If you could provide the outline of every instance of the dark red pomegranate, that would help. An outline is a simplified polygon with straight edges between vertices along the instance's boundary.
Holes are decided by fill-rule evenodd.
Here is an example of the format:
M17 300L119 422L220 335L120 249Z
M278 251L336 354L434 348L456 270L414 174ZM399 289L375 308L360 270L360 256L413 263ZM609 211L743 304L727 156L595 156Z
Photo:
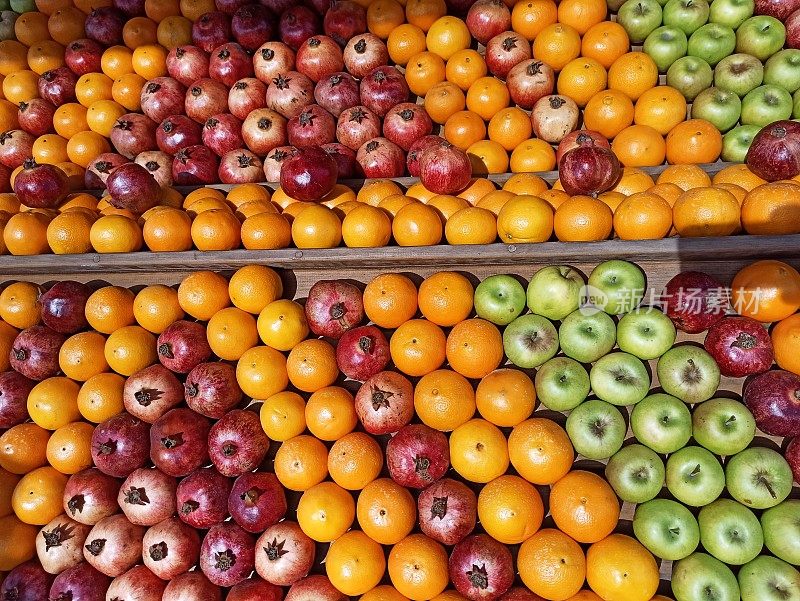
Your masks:
M146 13L144 0L114 0L113 3L114 7L120 10L128 17L145 16Z
M45 164L39 164L32 158L27 158L23 164L23 168L17 175L14 182L14 192L21 203L27 207L36 208L55 208L64 200L69 192L68 179L66 174L59 168L53 165Z
M184 108L184 98L186 94L186 87L177 80L170 77L157 77L143 86L140 98L142 112L155 122L160 124L163 120L176 115L182 115Z
M156 135L157 124L146 116L138 113L128 113L117 120L111 131L110 139L117 152L126 158L133 159L142 152L157 148Z
M44 72L40 77L38 83L39 96L48 101L57 107L75 100L75 87L78 80L77 76L68 67L60 67Z
M336 161L338 176L339 180L361 177L363 173L357 161L357 155L355 151L341 144L335 142L322 145L322 148Z
M169 410L155 422L150 430L150 457L152 462L166 474L177 477L185 476L208 461L208 453L206 441L211 425L209 420L189 409L182 407Z
M233 15L231 26L232 33L237 42L246 50L251 53L258 49L265 42L273 37L275 28L274 16L267 8L259 4L251 3L240 7Z
M341 115L344 110L358 105L360 101L359 84L352 75L342 72L336 72L325 76L315 85L314 96L317 103L337 118Z
M253 68L252 61L242 46L237 43L226 43L216 48L215 48L211 54L209 66L209 76L214 79L222 83L228 88L232 87L237 80L253 75Z
M420 172L420 180L427 189L438 194L451 194L459 192L469 184L472 172L470 160L464 151L444 141L437 146L430 148L424 152L419 160Z
M358 79L363 79L373 70L389 63L389 54L385 42L370 32L350 38L343 52L343 61L348 72Z
M94 72L101 72L101 57L104 49L97 41L90 39L79 39L68 44L65 50L64 57L64 61L67 67L71 70L79 77L86 74Z
M174 372L187 373L196 366L205 361L211 356L211 350L206 337L206 329L201 323L184 320L179 320L169 325L158 337L157 346L159 359L163 365Z
M383 370L388 364L390 359L389 344L383 333L376 326L361 326L345 332L339 340L336 350L337 366L349 378L360 381L364 381Z
M357 150L357 160L366 178L393 178L402 176L405 170L406 156L402 149L396 144L383 137L377 137L366 142Z
M591 142L587 138L591 139L595 145L605 148L611 149L611 145L607 138L598 132L583 129L571 132L564 137L559 143L556 152L556 161L559 162L563 156L568 151Z
M497 77L505 79L511 70L520 63L531 58L532 54L530 43L522 36L512 31L506 31L495 36L487 42L485 60L490 72Z
M493 37L511 29L511 13L508 7L502 0L478 0L469 9L466 16L465 22L472 36L482 44L486 45Z
M232 481L218 473L214 468L207 467L197 469L179 482L176 494L176 502L178 514L181 520L195 528L206 529L223 521L227 516L227 501L232 485Z
M149 424L123 412L98 425L93 432L91 449L93 462L104 473L114 477L123 478L146 463L149 456Z
M103 6L92 10L86 19L84 26L87 38L91 39L106 47L123 44L123 29L127 20L125 14L121 11L114 7L108 6Z
M350 39L367 31L366 8L351 0L338 0L332 4L329 10L324 14L323 29L326 35L335 40L340 46L344 47Z
M227 153L244 146L244 141L241 135L242 122L230 113L223 113L209 118L205 123L203 127L202 140L202 144L210 149L220 157Z
M688 333L698 333L706 330L723 319L726 313L728 301L722 295L723 288L721 283L713 277L705 273L696 271L685 271L672 278L666 285L661 295L664 311L670 318L678 329Z
M10 571L0 585L0 599L12 601L42 601L48 599L48 592L53 581L53 576L47 573L35 559L20 564Z
M497 599L509 589L513 583L515 575L514 565L511 553L507 546L484 534L478 534L466 538L455 546L450 556L449 565L450 578L458 591L470 599L478 601Z
M93 525L119 511L117 497L121 483L118 479L102 472L96 466L71 475L65 487L63 495L63 506L65 514L76 521L89 525Z
M314 104L308 106L298 115L289 120L287 127L287 133L289 144L298 147L320 146L335 141L336 122L333 116L319 105Z
M332 190L336 183L338 175L336 162L323 149L316 147L299 148L292 156L283 161L280 177L281 188L291 197L303 201L318 201Z
M747 153L746 160L747 166L758 176L768 181L775 181L793 178L800 173L800 123L793 121L778 121L763 128L755 137Z
M218 419L241 402L243 395L236 379L235 368L228 363L218 362L197 364L188 374L184 387L184 394L187 405L196 412L214 419Z
M58 374L60 370L58 357L60 348L66 339L64 335L59 333L44 325L35 325L20 332L14 340L10 353L10 364L13 369L31 380L40 381Z
M259 533L280 521L284 516L287 510L287 504L284 489L274 474L261 472L249 472L238 477L235 481L228 499L228 511L235 522L245 530L252 533Z
M85 314L86 303L93 291L88 285L73 280L65 280L56 283L52 286L39 297L39 302L41 309L42 323L61 334L73 334L87 327L88 323Z
M357 326L364 318L364 310L361 291L355 286L345 281L331 280L320 280L313 285L309 291L305 306L306 317L310 328L314 334L338 340L347 331Z
M283 590L279 587L273 584L267 582L255 576L252 576L232 587L229 592L226 601L282 601L283 597Z
M259 417L251 411L235 409L227 413L213 425L208 437L209 454L214 465L221 474L231 477L235 477L252 470L259 466L266 455L269 445L269 441L261 427Z
M401 103L390 110L385 116L383 126L383 136L407 152L418 141L431 133L433 128L432 122L423 106L413 103Z
M552 68L544 62L534 59L528 59L518 63L509 70L506 76L506 82L512 101L521 108L529 110L542 98L552 94L555 86L555 74ZM498 2L501 0L481 0L491 2Z
M390 476L395 482L407 488L422 489L432 484L444 476L450 466L448 439L444 434L423 424L411 424L402 427L388 442L386 448L386 461Z
M309 77L312 81L317 82L330 74L343 71L344 65L342 50L338 44L331 38L327 36L312 36L302 43L297 51L296 58L296 67L298 71Z
M84 561L56 576L51 586L49 599L56 601L68 600L75 601L105 601L105 594L112 579L103 574L89 564Z
M166 60L166 64L169 75L183 85L188 86L200 79L208 77L209 58L207 53L196 46L190 45L185 46L179 46L170 50Z
M180 150L174 157L172 168L173 179L176 185L205 185L215 183L218 176L219 159L208 147L197 145Z
M283 11L280 18L279 25L279 34L282 41L294 50L297 51L306 40L317 33L321 32L321 24L318 15L313 11L307 7L302 5L295 5Z
M27 407L27 397L34 386L35 382L13 370L0 373L0 429L4 430L26 421L29 417Z
M156 139L158 147L164 152L170 155L174 155L181 150L202 143L202 126L195 121L184 115L177 115L164 119L158 127L156 131Z
M395 105L409 101L410 92L404 76L395 67L383 66L374 69L365 76L361 83L361 104L373 111L378 117L384 117Z
M211 582L219 586L231 587L243 580L252 572L254 566L254 549L255 541L251 535L234 523L227 522L212 526L206 535L202 543L200 555L200 568Z
M144 167L135 163L127 163L113 170L107 179L106 185L111 198L110 202L115 207L129 210L135 213L141 213L158 204L161 199L161 188L151 173Z
M212 11L202 15L198 20L194 22L192 29L192 43L207 53L211 53L214 49L228 41L231 37L231 17L222 11Z
M442 143L444 139L437 135L427 135L416 140L410 148L407 154L406 162L408 173L413 177L418 177L420 173L420 166L419 162L422 155L427 150L436 147Z
M131 161L116 153L103 153L90 163L85 175L85 182L88 189L104 189L108 177L113 170Z
M357 106L353 108L344 110L339 116L337 124L337 137L338 141L349 148L356 151L364 144L372 139L380 137L381 133L381 120L371 111L363 106Z
M774 360L773 346L768 332L761 323L747 317L726 317L710 328L704 342L704 347L712 356L718 365L722 374L731 377L744 377L764 372L770 368Z
M53 127L53 116L56 110L53 104L46 100L40 98L36 98L28 101L19 103L18 112L18 121L19 127L33 136L41 136L51 131Z
M450 546L457 544L474 530L477 518L477 499L475 493L464 483L448 478L443 478L420 492L418 499L418 511L420 528L424 534L445 545Z
M560 179L565 191L571 195L582 195L595 196L616 186L622 175L622 168L615 154L608 149L594 144L594 139L588 139L576 148L565 153L558 164Z

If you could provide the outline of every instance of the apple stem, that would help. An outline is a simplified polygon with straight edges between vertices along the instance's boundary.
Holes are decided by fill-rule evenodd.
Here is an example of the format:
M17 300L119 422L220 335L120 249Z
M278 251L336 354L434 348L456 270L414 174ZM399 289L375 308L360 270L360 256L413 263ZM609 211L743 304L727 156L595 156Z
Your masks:
M697 464L689 475L690 477L694 477L700 474L701 470L701 465Z
M767 479L762 473L757 476L757 483L764 486L766 488L773 499L777 499L777 496L772 486Z
M735 415L731 415L725 422L725 426L727 427L734 423L736 421L736 417Z

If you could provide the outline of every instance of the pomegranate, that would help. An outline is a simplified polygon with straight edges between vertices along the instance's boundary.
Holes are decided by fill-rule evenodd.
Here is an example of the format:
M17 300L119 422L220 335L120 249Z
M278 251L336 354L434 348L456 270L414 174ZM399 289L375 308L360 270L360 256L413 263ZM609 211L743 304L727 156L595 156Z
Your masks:
M18 123L20 128L33 136L39 137L51 131L53 126L53 116L56 109L54 105L48 101L40 98L35 98L25 102L20 102L18 109Z
M203 572L199 571L186 572L177 576L170 581L164 591L162 601L222 601L222 596L221 589L210 582Z
M559 170L560 180L567 194L574 195L589 195L595 197L599 194L616 186L622 175L622 168L616 156L611 150L595 145L591 138L586 137L578 142L580 145L564 154L558 166Z
M218 157L207 147L200 145L185 148L176 153L172 166L173 179L176 185L204 185L216 183L218 175Z
M386 448L386 461L390 476L396 482L404 487L422 489L432 484L444 476L450 466L448 438L442 433L422 424L411 424L402 427L388 442Z
M209 76L213 79L222 83L228 88L232 87L237 80L253 75L253 68L252 61L244 49L237 43L226 43L216 48L215 48L211 54L209 66Z
M442 142L437 146L433 146L424 152L419 160L420 172L420 180L427 189L438 194L452 194L460 191L468 185L471 179L471 164L466 152L446 142Z
M544 62L534 59L528 59L515 64L506 75L506 82L512 101L521 108L531 110L541 98L552 94L555 86L555 74L552 68ZM498 2L501 0L481 0L491 2Z
M315 554L315 543L302 530L296 522L285 520L267 528L259 538L256 544L255 567L256 572L266 581L279 586L289 586L306 576L313 566Z
M325 575L315 574L304 578L294 583L286 594L284 601L348 601L349 597L338 591Z
M65 64L73 73L79 77L86 74L96 72L102 72L101 67L101 57L104 49L97 41L90 39L79 39L68 44L65 50L64 57Z
M800 437L795 437L790 442L785 451L785 457L790 465L793 474L793 478L796 483L800 482Z
M501 79L505 79L511 70L518 64L532 58L531 44L522 36L512 31L507 31L497 35L490 39L486 47L485 60L490 72Z
M358 79L362 79L375 69L389 64L389 54L386 44L378 37L370 32L350 38L345 47L343 53L343 62L348 72Z
M239 526L233 523L228 522L211 526L202 543L200 555L200 568L211 582L219 586L230 587L244 580L252 571L254 567L254 546L255 542L252 536Z
M156 123L160 123L166 119L175 115L182 115L184 108L184 98L186 94L186 88L182 83L170 77L157 77L143 86L140 97L141 111Z
M0 163L9 168L14 169L22 165L32 154L32 149L35 137L26 131L18 129L3 132L0 136Z
M144 0L113 0L113 6L123 12L128 17L145 16L146 13Z
M553 144L558 143L568 134L577 128L580 115L580 110L575 102L570 97L555 95L542 96L534 105L531 114L531 121L534 134L539 138Z
M202 140L202 126L195 121L184 115L177 115L164 119L158 127L156 133L156 138L157 144L160 150L169 155L173 155L188 147L201 144Z
M266 93L267 87L263 82L253 77L247 77L238 81L231 87L228 98L228 105L230 113L238 119L243 120L254 110L266 107Z
M407 378L397 372L385 371L374 375L367 379L357 392L354 400L356 412L365 430L369 433L375 435L390 434L409 424L414 415L413 394L413 386Z
M746 162L751 171L763 179L770 181L775 181L792 178L800 174L800 123L793 121L778 121L763 128L755 137L747 153Z
M157 145L156 140L156 132L157 124L146 116L138 113L128 113L117 120L111 131L110 139L117 152L126 158L133 159L142 152L155 149Z
M202 144L209 148L220 157L227 153L242 147L244 144L241 134L241 129L242 125L241 121L234 116L228 113L211 116L205 123L202 134Z
M239 8L248 4L250 0L215 0L215 5L216 9L223 12L227 14L233 15Z
M357 150L364 144L372 139L377 138L381 135L381 120L371 111L363 106L357 106L353 108L344 110L338 118L336 135L339 142L353 150Z
M111 476L122 478L126 477L136 469L142 467L147 461L149 457L149 425L127 413L123 412L103 422L96 427L92 435L91 444L91 450L93 462L102 472Z
M156 576L145 565L139 565L113 580L107 592L107 600L122 599L133 601L161 601L163 592L167 583Z
M361 104L371 110L380 117L384 117L395 105L409 101L410 92L404 76L394 67L388 66L382 66L374 69L365 76L361 83Z
M91 189L104 189L108 177L113 170L120 166L129 163L128 159L116 153L104 153L95 158L86 170L85 179L87 187Z
M493 37L511 29L511 13L508 7L502 0L478 0L469 9L466 16L465 22L472 36L485 46Z
M148 529L144 534L142 556L144 564L157 576L165 580L170 580L192 568L199 561L200 539L198 531L181 521L176 517L170 517Z
M357 161L357 155L355 151L341 144L335 142L322 145L322 149L332 157L336 163L337 167L338 177L340 180L345 179L350 179L364 176L361 168Z
M158 337L157 345L159 359L164 366L173 371L180 373L187 373L197 365L207 360L211 355L211 350L207 341L205 328L201 323L184 320L179 320L169 325Z
M334 116L338 118L344 110L358 105L360 101L359 84L352 75L342 72L336 72L327 75L319 80L314 89L314 97L317 103Z
M332 4L329 10L325 13L323 21L323 29L326 35L329 36L341 46L344 47L350 39L367 31L366 9L353 0L338 0Z
M112 579L98 571L87 562L83 561L77 565L64 571L55 578L50 588L49 597L52 601L105 601L105 594ZM37 599L46 599L46 595Z
M254 3L242 6L234 13L231 23L231 30L236 41L247 51L251 53L258 49L262 44L273 37L275 26L273 14L265 7Z
M189 86L199 79L208 78L209 58L207 53L196 46L190 45L180 46L171 49L166 60L166 65L169 75L184 86Z
M383 333L376 326L361 326L345 332L339 340L336 350L337 366L349 378L360 381L367 380L384 369L390 361L389 344Z
M86 538L86 543L83 550L85 560L93 567L107 576L115 577L124 573L141 559L142 543L145 528L131 523L124 514L119 513L103 519L93 527Z
M227 516L227 501L232 484L230 480L217 472L214 468L207 467L197 469L179 482L176 494L176 501L178 514L181 520L194 528L205 529L222 522Z
M143 152L136 156L134 162L144 167L154 178L161 188L172 186L172 157L161 151L153 150Z
M383 133L386 138L397 145L405 151L409 151L413 144L422 138L431 134L433 127L432 121L422 105L411 103L401 103L390 110L385 116L383 126Z
M221 182L228 184L257 183L264 180L264 173L262 163L258 156L246 149L237 149L227 153L221 157L218 173Z
M92 293L92 289L86 284L70 280L65 280L56 283L52 286L39 297L42 321L45 325L62 334L73 334L85 328L87 324L85 313L86 302Z
M418 177L420 173L420 168L419 161L422 155L427 150L437 146L444 142L444 139L437 135L427 135L416 140L411 146L407 154L406 162L408 173L413 177Z
M231 17L222 11L212 11L202 15L192 26L192 43L205 52L210 53L219 46L227 42L231 37Z
M39 77L38 84L38 88L39 96L48 101L57 107L75 100L75 88L78 78L69 68L63 66L45 72Z
M280 18L279 25L279 34L282 41L294 50L297 51L300 47L307 39L321 31L321 24L318 15L313 11L305 6L299 5L295 5L283 11Z
M28 395L35 385L34 381L13 370L0 373L0 429L7 429L24 422L29 418L27 407L27 399Z
M664 311L670 318L678 329L688 333L699 333L705 331L724 318L727 307L727 299L722 296L724 294L722 284L712 276L702 272L692 271L685 271L672 278L666 285L661 296Z
M91 39L106 47L115 46L123 43L123 29L127 20L124 13L113 7L109 6L103 6L92 10L85 20L84 27L87 38Z
M261 427L259 417L251 411L235 409L227 413L212 426L208 438L209 455L213 464L221 474L231 477L236 477L259 466L266 455L269 445L269 441Z
M314 82L318 82L325 77L334 73L343 71L344 65L342 49L331 37L324 36L313 36L304 41L297 51L296 58L296 69L307 76Z
M83 524L93 525L118 511L117 496L120 486L120 481L113 477L102 472L97 467L92 467L69 477L63 495L63 506L66 515Z
M313 103L314 84L308 77L296 71L290 71L277 75L272 81L267 90L266 97L267 107L279 113L288 119L299 115L305 107Z
M283 161L280 176L280 183L282 188L290 197L303 201L318 201L332 190L336 183L338 175L336 162L323 149L316 147L299 148L292 156Z
M477 499L475 493L464 483L448 478L443 478L420 492L418 499L418 511L420 528L425 535L445 545L450 546L457 544L474 530L477 517Z
M470 599L477 600L496 600L509 589L513 583L515 576L514 564L509 548L484 533L467 537L454 547L449 560L449 576L458 591Z
M211 426L209 420L191 410L184 407L180 407L168 411L154 423L150 430L150 458L154 465L168 475L176 477L185 476L208 461L208 453L206 440Z
M197 364L189 373L186 379L184 390L185 399L188 406L200 414L214 419L218 419L241 402L243 395L236 378L235 368L228 363L218 362Z
M196 81L186 90L184 106L186 115L199 123L203 123L213 115L227 112L228 87L219 81L209 78L205 78ZM182 110L178 110L173 114L180 114Z
M704 347L712 356L718 365L722 374L731 377L744 377L761 373L767 371L771 366L774 359L773 346L769 334L762 324L752 319L744 317L726 317L710 328L704 342Z
M175 496L177 484L175 479L158 469L140 468L132 472L123 483L118 494L118 504L131 523L143 526L152 526L174 514L173 500Z
M273 41L264 43L254 54L253 59L255 77L268 86L274 78L283 73L287 73L295 69L295 60L296 56L294 51L282 42Z
M106 180L106 187L111 198L109 203L118 208L127 209L135 213L141 213L158 204L161 198L161 189L154 177L145 167L135 163L126 163L113 170Z
M305 306L306 317L310 328L314 334L338 340L347 331L357 326L364 318L364 310L361 291L355 286L344 281L332 280L320 280L313 285L309 291Z
M289 8L296 4L297 0L261 0L261 4L262 4L272 11L274 14L279 15Z
M287 510L287 504L283 487L273 473L251 472L243 474L236 479L234 483L228 499L228 511L235 522L245 530L252 533L258 533L275 524L283 518Z
M55 208L65 199L69 191L67 175L59 168L53 165L45 164L40 165L32 158L27 158L23 164L23 168L17 175L14 181L14 192L21 204L33 208Z
M583 129L574 131L568 134L562 139L557 148L556 155L556 161L559 162L565 153L579 146L589 143L587 137L593 140L594 144L603 148L611 149L611 145L607 138L598 132Z
M405 154L399 146L383 137L377 137L366 142L358 149L357 160L366 178L392 178L402 176L405 170L406 158Z
M83 559L83 543L92 527L75 521L64 515L55 518L42 528L36 539L36 549L38 558L43 568L51 574L58 574L81 563Z
M278 586L268 583L261 579L255 576L251 576L231 588L225 601L282 601L283 597L283 590Z
M296 150L293 146L281 146L272 150L264 159L264 174L267 182L279 182L283 162L292 156Z
M298 115L289 120L287 127L288 142L296 147L320 146L335 140L336 122L332 115L318 105L314 104L308 106Z
M67 337L43 325L35 325L20 332L14 340L10 353L10 367L31 380L40 381L58 374L60 370L58 357L60 348Z
M48 598L48 593L53 577L45 571L37 561L31 560L20 564L10 571L0 585L0 599L12 601L41 601Z
M792 437L800 435L800 375L780 369L767 371L746 382L743 393L743 401L752 414L760 431L768 435L775 436Z
M286 145L287 139L287 121L280 113L268 108L260 108L251 112L245 120L242 126L242 138L248 148L257 155L264 156L277 147Z

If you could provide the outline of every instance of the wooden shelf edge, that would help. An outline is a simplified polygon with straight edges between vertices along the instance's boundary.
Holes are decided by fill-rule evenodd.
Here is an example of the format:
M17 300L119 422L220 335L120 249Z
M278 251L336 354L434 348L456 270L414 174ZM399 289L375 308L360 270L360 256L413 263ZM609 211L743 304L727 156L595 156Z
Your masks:
M719 262L776 258L784 260L800 259L800 235L784 236L737 236L717 238L669 238L660 240L632 241L613 240L590 243L572 243L550 242L535 244L506 244L418 247L387 247L371 249L347 248L299 250L293 248L269 251L234 250L230 251L193 251L170 253L148 253L14 256L0 257L0 274L4 277L49 274L88 274L187 271L205 269L224 271L255 263L296 270L334 270L368 268L380 268L396 271L418 267L490 266L494 265L571 263L618 258L646 264L665 260Z

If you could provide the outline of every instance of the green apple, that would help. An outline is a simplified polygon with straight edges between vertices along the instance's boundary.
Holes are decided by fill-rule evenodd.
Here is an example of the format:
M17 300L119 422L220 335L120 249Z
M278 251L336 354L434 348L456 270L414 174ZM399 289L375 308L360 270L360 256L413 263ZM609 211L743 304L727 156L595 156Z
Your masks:
M662 21L662 9L660 4L655 0L629 0L620 7L617 16L617 20L627 32L631 42L634 44L641 44L651 32L661 25Z
M630 421L631 428L637 440L660 454L670 454L682 449L688 442L692 435L692 417L686 404L674 397L663 393L656 393L647 397L635 405L632 411Z
M763 546L763 536L761 526L758 519L752 511L743 505L733 500L720 498L701 509L698 516L698 522L700 529L700 539L706 551L724 563L731 565L742 565L757 557Z
M559 344L557 330L548 319L538 315L528 314L517 318L506 327L503 336L503 342L505 354L514 365L528 369L538 367L554 356L558 351Z
M793 109L793 102L791 94L781 87L773 85L763 85L748 93L742 101L741 121L743 125L754 125L762 127L779 120L785 120L791 117Z
M627 428L625 420L619 410L614 406L601 400L594 399L584 402L571 411L566 422L566 431L575 448L576 452L588 459L599 460L608 459L620 449L624 440Z
M721 157L723 161L743 163L754 138L759 132L761 128L755 125L740 125L727 132L723 137L723 147Z
M590 371L591 388L597 397L612 404L620 406L634 405L643 399L648 393L650 386L650 376L645 366L640 359L628 353L616 352L604 356L594 363Z
M761 516L761 523L766 547L775 556L793 565L800 565L800 500L796 499L786 500L774 507L763 512Z
M705 553L697 552L673 564L671 579L671 588L676 601L740 601L740 594L738 582L732 571L724 564L715 558Z
M711 85L713 80L713 72L709 64L701 58L692 56L687 56L677 60L667 71L667 85L677 89L689 102L693 101L696 96Z
M713 0L710 7L709 21L730 27L735 30L746 20L752 16L755 8L755 0Z
M736 45L736 35L732 28L716 23L707 23L694 32L688 40L688 55L702 58L712 67L724 58L732 53Z
M711 398L717 390L720 382L720 373L719 368L710 354L701 347L690 345L682 345L673 348L666 352L658 361L657 372L660 384L665 392L682 400L687 403L696 404Z
M32 12L37 10L37 8L34 0L11 0L9 2L11 10L20 14L27 12Z
M688 446L674 453L668 458L666 466L666 481L668 490L679 501L689 506L700 507L707 505L719 497L725 487L725 473L718 459L705 448L694 446Z
M666 499L654 499L636 507L635 513L632 525L636 538L656 556L669 561L676 561L687 557L694 552L700 542L700 530L696 519L686 507L672 500Z
M559 328L559 339L562 351L568 356L582 363L593 363L611 351L616 341L616 325L610 316L605 312L595 309L579 309L568 315L562 322Z
M474 304L477 315L498 325L507 325L519 316L525 308L526 296L524 287L513 277L509 275L495 275L487 278L480 283L475 290L474 299Z
M763 62L782 48L786 40L786 30L784 24L772 16L760 15L748 18L736 31L736 52L750 54Z
M793 95L793 110L792 119L800 119L800 89Z
M752 56L745 54L733 54L722 59L716 66L714 70L714 86L733 92L740 97L744 97L748 93L762 84L764 76L764 68L761 61Z
M745 565L739 570L738 579L742 601L800 601L800 572L794 567L782 560L767 556L760 556Z
M590 391L590 379L586 370L579 362L567 357L554 357L542 365L537 371L535 378L535 387L539 401L546 407L554 411L570 411L585 401Z
M783 49L772 56L766 61L764 72L764 83L781 87L792 94L800 88L800 49Z
M777 505L787 498L792 489L793 477L791 469L785 458L777 452L771 449L763 447L750 447L733 456L728 460L725 471L727 488L732 497L741 503L755 509L767 509Z
M742 102L736 93L721 88L713 87L700 93L695 100L691 109L692 118L704 119L712 124L721 132L727 132L738 123L741 112Z
M598 295L603 299L604 305L597 307L612 315L617 315L629 312L639 305L646 291L646 282L644 272L635 264L621 260L609 260L597 265L590 275L588 281L588 288L594 297L595 291L599 291Z
M687 37L709 20L710 8L707 0L669 0L663 8L663 24L668 27L673 27L682 30Z
M642 445L632 444L622 448L610 458L606 466L605 475L607 480L621 500L632 503L643 503L655 498L661 492L665 479L665 468L662 460L654 451Z
M584 284L583 276L578 271L567 266L549 266L537 271L529 282L527 290L527 302L531 312L545 317L551 320L561 320L574 311L578 309L581 301L581 295Z
M751 413L744 404L734 399L722 398L714 398L695 407L692 417L693 433L696 442L716 455L727 456L735 455L748 447L754 438L756 430L756 423Z
M658 28L649 34L646 39L643 46L643 51L652 58L661 73L665 73L674 62L680 58L686 55L688 46L686 34L680 28L663 26ZM688 2L693 2L696 0L681 0ZM671 3L676 0L670 0Z
M617 340L620 350L631 354L643 360L651 360L659 357L673 346L676 336L676 329L671 319L658 309L651 307L640 307L625 315L621 318L617 327Z

